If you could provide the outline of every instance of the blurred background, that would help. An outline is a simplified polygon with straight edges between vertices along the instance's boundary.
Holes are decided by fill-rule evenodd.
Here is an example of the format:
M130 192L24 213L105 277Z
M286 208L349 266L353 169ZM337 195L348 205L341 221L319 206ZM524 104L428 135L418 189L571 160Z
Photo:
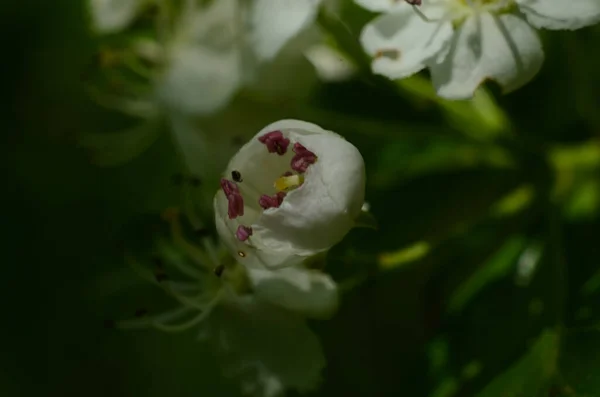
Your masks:
M301 96L292 88L283 89L284 97L241 90L226 108L197 122L201 130L228 136L227 146L203 161L218 170L241 143L270 122L289 117L310 121L342 134L362 151L367 169L367 198L380 229L354 230L330 253L327 270L339 281L355 280L345 293L340 311L332 320L309 323L320 338L328 361L317 396L506 397L511 396L600 396L600 53L600 27L570 32L541 32L547 59L539 75L527 86L506 96L493 84L479 91L472 101L449 102L436 97L426 73L396 83L370 74L355 39L370 15L349 2L336 18L323 10L317 21L332 44L351 59L357 71L344 81L314 81ZM102 50L107 43L90 33L84 2L23 0L2 8L0 28L4 51L2 81L5 94L1 161L5 170L2 298L3 310L0 393L4 396L238 396L239 386L223 376L209 346L199 342L193 331L167 335L153 330L121 331L105 327L106 321L162 306L165 297L145 285L124 265L122 244L144 247L152 243L151 232L164 208L181 205L181 189L200 190L198 202L209 201L218 186L207 176L198 181L189 176L163 122L151 139L129 139L112 132L129 128L139 122L100 105L90 96L89 85L101 86ZM85 134L104 134L106 139L91 148ZM108 142L119 145L107 155L94 150Z

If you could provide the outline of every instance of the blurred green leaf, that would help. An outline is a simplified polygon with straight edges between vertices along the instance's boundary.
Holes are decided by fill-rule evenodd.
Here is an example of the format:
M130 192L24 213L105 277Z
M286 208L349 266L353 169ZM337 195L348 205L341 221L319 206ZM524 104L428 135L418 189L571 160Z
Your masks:
M431 245L425 241L419 241L407 247L397 250L398 251L380 253L378 262L380 267L387 270L395 268L418 261L427 255L431 249Z
M583 286L581 289L581 293L584 295L589 296L594 294L600 292L600 268Z
M477 397L530 397L538 395L543 388L549 386L549 382L555 374L557 367L557 362L559 351L559 337L556 331L550 330L545 330L534 343L529 350L522 358L503 373L498 376L481 391L477 395Z
M449 302L448 307L448 312L458 312L482 289L489 283L507 276L514 268L517 260L527 243L527 239L522 236L514 236L509 239L489 260L482 264L480 269L474 273L461 285L456 290L452 295Z
M414 178L425 174L437 172L444 172L467 169L474 169L485 166L493 168L508 169L515 167L514 160L509 153L501 147L462 140L455 137L430 137L422 136L418 137L406 137L386 145L382 150L376 165L378 172L374 176L372 183L378 186L383 186L398 182L403 179Z
M456 129L477 140L489 140L509 132L510 124L508 117L498 105L491 94L483 87L479 88L472 99L463 101L449 100L439 97L436 93L433 86L429 80L421 75L415 75L409 78L398 80L397 85L403 91L416 97L415 99L426 99L434 102L442 110L450 124Z
M506 195L497 202L494 205L491 210L494 215L502 217L501 216L513 215L516 213L526 209L533 201L535 194L534 187L530 184L524 184Z

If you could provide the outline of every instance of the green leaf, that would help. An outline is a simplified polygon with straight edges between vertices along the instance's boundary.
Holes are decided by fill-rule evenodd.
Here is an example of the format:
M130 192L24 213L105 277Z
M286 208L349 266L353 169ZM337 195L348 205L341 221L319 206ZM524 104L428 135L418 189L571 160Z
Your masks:
M372 183L379 186L388 185L402 179L414 178L431 173L474 169L485 166L498 169L508 169L514 167L514 162L510 154L498 146L467 141L453 137L434 137L421 135L416 137L407 136L403 139L391 142L383 148L378 158L376 167L378 171L374 176Z
M466 304L488 284L494 281L507 276L513 268L519 256L523 251L526 245L527 241L523 236L515 236L508 240L478 271L473 274L461 285L456 290L452 295L448 307L448 312L457 312L463 309Z
M546 329L539 337L524 356L503 373L498 376L481 391L477 395L477 397L529 397L536 396L544 387L548 386L550 381L555 374L557 367L557 363L559 348L559 337L557 331Z
M458 130L469 136L479 140L488 140L507 133L510 129L510 122L503 110L495 101L493 97L484 87L480 87L475 93L474 97L470 100L466 101L449 100L439 97L436 93L430 81L421 75L416 75L409 78L398 80L397 84L400 89L406 93L432 101L442 110L449 122Z

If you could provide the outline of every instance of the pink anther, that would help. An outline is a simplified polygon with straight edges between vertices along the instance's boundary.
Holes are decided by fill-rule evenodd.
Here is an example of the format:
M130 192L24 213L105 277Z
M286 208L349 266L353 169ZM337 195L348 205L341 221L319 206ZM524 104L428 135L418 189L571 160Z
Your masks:
M283 201L284 197L285 199L286 193L284 192L278 192L278 193L272 196L264 195L261 196L259 200L259 205L264 209L275 208L279 208L279 207Z
M318 157L312 152L299 143L295 143L293 149L296 154L294 156L291 161L291 168L296 171L302 173L306 172L308 166L315 163Z
M236 231L236 237L241 241L246 241L253 233L253 231L251 227L242 225L239 225Z
M235 183L224 178L222 178L220 182L223 191L228 201L228 215L229 219L233 219L239 216L243 216L244 212L244 202L238 187Z
M266 145L269 153L276 153L282 155L286 153L290 142L290 140L284 137L281 131L277 130L268 133L258 138L260 142Z

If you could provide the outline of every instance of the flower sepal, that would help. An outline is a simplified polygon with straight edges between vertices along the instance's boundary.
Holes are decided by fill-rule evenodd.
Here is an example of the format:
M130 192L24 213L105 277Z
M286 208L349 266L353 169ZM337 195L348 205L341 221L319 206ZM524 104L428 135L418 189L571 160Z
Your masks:
M372 213L366 210L362 210L357 217L354 224L354 228L366 228L376 230L378 230L378 223L376 219Z

